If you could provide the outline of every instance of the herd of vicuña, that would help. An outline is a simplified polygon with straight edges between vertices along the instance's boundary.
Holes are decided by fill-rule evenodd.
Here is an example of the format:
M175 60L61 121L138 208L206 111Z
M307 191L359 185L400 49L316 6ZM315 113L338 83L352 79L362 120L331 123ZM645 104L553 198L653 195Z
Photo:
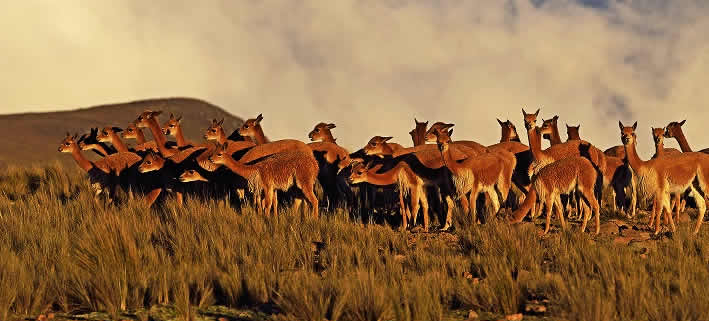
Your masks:
M457 206L476 223L483 222L508 208L508 223L518 223L528 216L534 218L546 210L545 234L550 230L551 215L557 215L562 228L566 228L565 216L573 214L582 221L580 231L585 231L589 218L594 217L595 233L599 233L602 194L606 190L611 196L611 208L633 218L638 206L649 206L649 225L658 234L663 223L674 231L676 222L689 203L699 211L693 233L699 232L709 198L709 149L693 153L682 130L685 121L669 123L665 128L651 128L656 154L649 160L640 160L637 151L637 122L630 126L619 123L621 145L601 150L580 137L580 126L566 126L568 138L564 143L559 134L556 115L536 125L539 112L529 113L522 109L524 127L527 133L528 145L523 144L512 121L498 121L502 131L500 142L487 147L472 140L453 140L454 124L439 122L430 125L415 119L415 128L409 132L414 146L407 147L391 142L392 137L375 136L361 149L351 153L337 144L332 132L336 125L329 123L318 123L308 135L312 143L291 139L269 141L261 128L262 115L249 119L228 137L221 121L213 120L204 133L204 142L197 143L186 140L182 128L182 119L173 115L161 127L158 118L161 112L146 110L125 129L115 127L95 128L83 136L66 134L58 151L69 153L88 175L96 202L114 203L119 187L131 199L139 197L150 207L173 195L181 206L185 197L228 201L237 206L248 204L268 215L277 214L280 205L298 209L304 199L312 216L317 218L321 207L330 210L342 208L365 215L400 215L402 230L416 224L420 215L423 220L422 230L429 231L429 215L439 215L443 231L452 227L454 210ZM664 147L664 138L676 138L682 151ZM96 161L88 160L81 152L91 150L103 157ZM153 140L147 141L143 132L150 130ZM549 140L550 148L542 149L543 138ZM127 138L137 140L132 148L126 142Z

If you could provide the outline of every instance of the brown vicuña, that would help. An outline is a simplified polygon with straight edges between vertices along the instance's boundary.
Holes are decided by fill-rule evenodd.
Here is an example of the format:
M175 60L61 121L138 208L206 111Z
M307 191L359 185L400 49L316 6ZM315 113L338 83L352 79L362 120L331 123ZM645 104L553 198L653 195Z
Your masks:
M265 144L271 142L266 137L261 126L261 122L263 118L262 114L260 114L255 118L246 120L238 130L240 136L247 137L253 141L256 145L260 145Z
M571 126L567 124L566 123L567 135L567 141L580 140L581 140L580 133L580 124L576 126Z
M226 166L235 173L247 179L250 191L257 196L263 194L264 201L260 206L266 214L277 213L277 205L276 190L286 191L295 185L302 193L312 208L312 216L318 218L318 200L314 193L314 186L317 179L318 165L311 151L291 150L274 154L252 165L247 165L239 161L234 160L227 152L228 144L220 147L210 158L212 162ZM297 201L296 207L301 203Z
M409 133L412 139L413 145L414 147L426 144L425 136L427 131L429 121L423 122L419 122L415 117L414 119L415 123L415 127Z
M135 122L131 122L122 133L121 136L124 139L135 139L137 144L134 148L134 150L139 151L146 151L151 150L155 152L159 152L157 148L157 144L154 140L146 141L144 134L141 129L136 126Z
M576 191L592 210L586 211L580 231L584 233L592 211L595 217L596 225L595 234L600 233L600 213L598 200L596 190L601 188L598 178L599 174L594 166L587 158L579 156L573 156L558 160L546 166L536 173L532 179L532 189L535 193L528 195L529 199L538 197L546 206L547 212L544 234L548 233L550 226L550 221L554 208L564 228L565 227L563 210L560 199L560 194L568 194Z
M485 192L490 198L494 215L499 211L501 202L505 202L511 186L511 181L516 161L512 153L505 151L498 151L486 153L471 157L459 162L452 158L450 152L451 135L454 124L447 124L435 132L437 139L437 144L441 153L445 166L449 168L453 176L453 180L459 197L464 198L470 193L468 201L471 215L476 222L478 218L475 203L478 193Z
M619 121L619 126L621 134L621 139L626 150L626 156L638 179L638 190L641 195L653 198L653 207L650 222L655 224L655 233L659 233L661 215L666 214L673 231L675 229L674 221L671 215L670 200L670 193L682 193L689 189L689 194L695 201L699 209L699 216L694 231L695 235L699 230L706 210L707 184L709 177L709 158L706 154L698 153L684 153L677 155L671 155L643 161L639 157L636 149L637 137L635 132L637 125L637 121L630 127L625 126Z
M425 138L426 142L436 143L437 139L436 135L445 130L442 128L449 128L454 124L449 124L442 122L436 122L427 130ZM487 147L481 144L474 141L464 140L458 140L453 142L458 146L461 145L471 148L478 154L484 153L488 151Z
M418 213L419 203L421 207L424 221L424 230L428 231L429 227L428 206L428 200L424 188L425 182L404 162L400 162L391 169L381 173L377 173L378 167L371 167L371 164L355 163L352 168L351 174L349 178L350 183L355 184L365 182L370 184L383 186L397 184L399 188L399 199L402 217L402 224L401 228L405 231L409 220L414 225ZM404 201L406 196L410 197L410 204L407 206Z
M323 142L336 144L336 139L333 135L331 131L332 129L336 128L336 125L332 123L328 123L320 122L314 128L308 135L309 139L313 142Z
M560 134L558 128L558 124L557 122L559 117L560 116L556 115L549 119L546 120L542 119L542 124L541 129L542 137L549 140L551 146L557 145L563 143L561 139Z
M171 113L169 119L161 129L165 136L173 136L176 138L177 146L180 148L190 146L195 146L195 144L190 142L185 139L181 126L181 122L182 116L176 117Z
M158 150L162 157L166 158L171 156L179 152L179 149L175 148L168 148L166 144L167 140L160 127L157 118L163 111L154 111L146 110L137 117L135 123L138 128L149 128L153 136L157 146Z
M666 126L665 137L668 138L675 138L680 146L682 152L691 152L693 151L688 142L683 132L682 127L687 120L683 120L680 122L671 122ZM698 151L700 152L709 154L709 148Z

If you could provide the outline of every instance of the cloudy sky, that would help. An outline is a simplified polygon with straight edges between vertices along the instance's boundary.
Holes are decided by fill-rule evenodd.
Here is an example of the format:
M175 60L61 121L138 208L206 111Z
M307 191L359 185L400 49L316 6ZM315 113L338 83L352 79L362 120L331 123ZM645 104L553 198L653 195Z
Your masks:
M684 130L695 149L709 147L709 136L705 135L709 94L709 2L702 0L341 0L333 1L255 0L191 1L28 0L0 1L0 113L58 110L162 96L190 96L204 99L246 119L263 112L263 128L272 139L295 138L304 140L317 121L335 122L338 142L350 148L360 147L373 135L394 136L396 141L409 145L413 119L455 122L457 139L472 139L488 145L499 140L499 127L494 118L510 119L522 130L520 107L542 108L542 117L560 115L560 125L582 123L581 136L603 149L619 143L618 120L639 122L641 154L651 155L650 126L665 126L669 120L688 119Z

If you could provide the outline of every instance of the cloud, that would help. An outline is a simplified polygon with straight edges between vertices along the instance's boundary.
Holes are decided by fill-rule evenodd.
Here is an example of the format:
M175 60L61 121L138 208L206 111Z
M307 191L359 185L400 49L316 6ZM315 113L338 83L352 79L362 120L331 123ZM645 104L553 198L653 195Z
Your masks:
M456 122L456 137L491 144L500 138L496 117L510 119L522 129L520 107L541 108L543 118L559 114L561 123L582 124L582 136L601 148L619 144L617 121L639 121L641 155L651 156L650 126L662 126L672 120L689 119L684 128L695 150L709 146L709 140L702 133L709 70L709 6L702 1L600 0L410 1L404 0L278 1L208 1L197 6L187 1L43 1L11 1L0 5L0 81L2 113L63 109L160 96L193 96L207 100L247 119L263 112L265 129L269 137L307 139L307 134L318 121L336 122L338 142L352 149L360 147L373 135L395 136L397 141L409 145L413 118Z

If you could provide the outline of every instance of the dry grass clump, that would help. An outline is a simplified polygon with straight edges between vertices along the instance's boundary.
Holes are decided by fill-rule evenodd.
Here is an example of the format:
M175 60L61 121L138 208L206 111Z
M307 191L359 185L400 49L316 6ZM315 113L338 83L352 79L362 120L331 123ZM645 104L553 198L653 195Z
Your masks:
M119 207L96 205L80 172L53 166L38 168L9 168L0 173L0 321L20 319L54 311L70 315L100 312L113 319L171 319L199 320L224 315L229 319L330 320L433 320L462 318L458 311L474 310L499 315L522 312L529 300L548 300L546 316L553 319L582 320L697 320L705 318L709 307L704 288L709 280L709 248L705 232L694 238L685 225L670 238L617 246L607 237L592 238L575 230L556 232L542 239L537 234L539 228L533 225L509 226L493 218L483 225L472 225L470 218L458 216L455 233L399 233L384 225L360 225L343 212L329 213L316 221L303 213L283 212L278 217L264 218L248 207L238 212L220 202L203 203L189 198L182 209L169 201L161 210L144 210L139 201L127 201ZM247 318L214 312L215 307L256 311ZM158 314L166 308L170 313Z

